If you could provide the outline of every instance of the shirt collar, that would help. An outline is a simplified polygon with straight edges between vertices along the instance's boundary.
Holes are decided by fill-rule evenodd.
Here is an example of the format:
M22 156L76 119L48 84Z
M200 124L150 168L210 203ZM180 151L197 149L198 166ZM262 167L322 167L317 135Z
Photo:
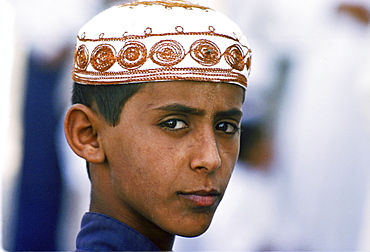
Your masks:
M77 247L77 251L160 251L160 249L153 244L150 240L129 226L109 216L102 214L89 212L84 215L81 224L81 229L77 237L76 245Z

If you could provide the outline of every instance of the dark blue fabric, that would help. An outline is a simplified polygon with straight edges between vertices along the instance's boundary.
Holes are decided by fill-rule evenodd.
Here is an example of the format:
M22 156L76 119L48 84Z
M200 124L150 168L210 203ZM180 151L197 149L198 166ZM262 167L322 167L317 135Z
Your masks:
M127 225L109 216L97 213L86 213L82 220L81 229L77 237L76 247L78 252L87 251L160 251L160 249L153 244L150 240Z
M53 96L58 82L58 78L61 71L61 65L52 66L46 65L38 59L35 55L31 54L28 63L25 99L24 103L23 122L24 126L23 149L23 158L17 190L16 203L14 210L15 219L14 222L15 231L13 240L7 249L18 251L52 251L57 249L57 230L62 193L62 182L56 149L55 132L60 117L53 108L57 102Z

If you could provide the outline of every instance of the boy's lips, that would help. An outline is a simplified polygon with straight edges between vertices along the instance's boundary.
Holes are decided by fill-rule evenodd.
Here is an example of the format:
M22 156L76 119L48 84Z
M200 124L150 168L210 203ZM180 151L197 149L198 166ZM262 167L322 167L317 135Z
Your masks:
M209 207L213 205L214 205L221 195L217 190L208 190L210 191L204 190L197 190L199 191L185 192L179 192L178 195L188 201L194 205L202 207Z

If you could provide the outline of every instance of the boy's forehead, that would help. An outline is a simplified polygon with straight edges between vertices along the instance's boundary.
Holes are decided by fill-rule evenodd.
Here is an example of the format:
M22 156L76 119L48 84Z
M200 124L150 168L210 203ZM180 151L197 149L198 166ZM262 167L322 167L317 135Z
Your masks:
M196 102L202 105L205 104L212 106L219 103L226 104L240 104L240 107L244 101L245 89L240 86L226 83L198 82L200 81L167 81L163 82L156 82L146 83L134 96L144 92L147 98L143 100L149 107L157 106L158 103L171 104L186 104L195 97Z
M244 99L244 95L245 89L237 85L220 83L185 81L168 81L164 82L156 82L148 83L141 88L131 99L134 103L129 106L135 110L146 111L159 111L163 112L167 111L178 112L201 115L207 110L211 110L213 111L235 109L241 111L242 104ZM123 107L126 108L127 104Z
M251 66L251 50L246 39L238 26L224 15L209 8L180 0L155 0L151 1L135 1L113 7L99 14L82 27L78 34L75 52L73 78L75 82L88 85L125 84L184 80L217 83L230 83L246 88Z

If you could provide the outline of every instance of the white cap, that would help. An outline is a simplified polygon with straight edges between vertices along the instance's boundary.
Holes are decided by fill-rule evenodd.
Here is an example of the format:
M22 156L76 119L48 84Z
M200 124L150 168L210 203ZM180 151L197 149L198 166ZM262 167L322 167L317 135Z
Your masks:
M209 8L180 0L155 0L153 1L136 1L114 6L97 15L81 28L78 34L74 60L73 80L77 83L91 85L118 84L126 84L146 82L184 80L232 83L246 88L251 66L251 52L248 42L238 26L226 16Z

